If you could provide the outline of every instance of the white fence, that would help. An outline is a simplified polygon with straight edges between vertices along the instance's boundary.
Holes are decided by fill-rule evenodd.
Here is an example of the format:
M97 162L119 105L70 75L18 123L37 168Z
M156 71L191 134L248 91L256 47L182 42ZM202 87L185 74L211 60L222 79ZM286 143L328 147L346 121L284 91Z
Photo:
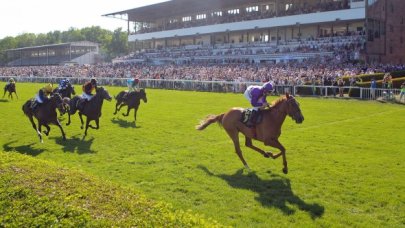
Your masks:
M377 99L384 99L389 100L400 94L400 89L383 89L379 88L374 91L369 88L354 87L346 86L342 87L332 86L293 85L275 85L275 94L282 94L286 92L294 95L307 96L339 97L340 95L339 91L342 91L343 97L347 97L366 100ZM243 93L247 86L252 85L257 85L262 83L248 82L209 81L176 80L141 79L140 86L144 88L169 89L174 90L202 91L209 92ZM13 77L18 82L52 83L56 84L63 78L59 77ZM97 78L98 83L99 85L120 86L126 86L127 78ZM71 83L80 85L89 80L89 78L79 78L69 77ZM0 81L7 81L12 77L7 76L0 76Z

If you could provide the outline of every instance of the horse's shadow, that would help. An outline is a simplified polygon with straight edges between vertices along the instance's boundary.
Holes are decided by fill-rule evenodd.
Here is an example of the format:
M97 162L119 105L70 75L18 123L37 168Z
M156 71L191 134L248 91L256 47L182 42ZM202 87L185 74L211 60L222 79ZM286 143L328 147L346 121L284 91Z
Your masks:
M21 154L31 155L32 156L36 156L40 154L46 150L44 149L38 149L32 148L32 144L33 145L36 143L26 144L28 145L15 146L11 146L12 144L16 142L17 141L10 141L12 142L5 143L3 146L3 150L6 152L13 152L13 151L17 152Z
M97 152L93 150L91 150L91 146L94 140L94 137L88 140L83 139L78 136L73 136L71 139L67 138L65 142L61 137L55 137L55 142L60 145L64 147L62 148L63 152L70 152L72 153L77 152L78 154L95 153Z
M119 127L126 128L139 128L142 126L136 125L136 123L132 121L132 122L118 118L115 117L111 119L111 122L114 124L118 125Z
M9 100L7 99L2 98L4 99L0 99L0 102L9 102Z
M224 180L231 186L235 188L245 189L256 192L258 195L255 199L260 202L263 206L270 207L274 207L280 209L285 215L291 215L295 213L294 209L289 207L288 205L296 205L300 210L308 212L313 220L320 217L324 214L324 207L316 203L311 204L307 203L294 194L291 188L290 180L279 175L271 174L272 179L268 180L264 180L259 177L253 172L243 176L243 169L239 170L234 175L214 174L205 167L200 165L198 167L209 175L212 176L218 177Z

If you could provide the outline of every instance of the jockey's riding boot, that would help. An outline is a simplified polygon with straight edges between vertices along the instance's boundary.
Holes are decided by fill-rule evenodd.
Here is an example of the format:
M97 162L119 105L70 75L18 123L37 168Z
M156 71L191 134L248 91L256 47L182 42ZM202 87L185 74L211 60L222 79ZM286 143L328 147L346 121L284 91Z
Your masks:
M250 117L250 120L249 121L252 127L256 125L257 121L258 113L260 111L254 110L253 109Z
M31 103L31 107L29 107L33 110L31 111L35 111L37 108L39 104L37 101L35 101Z

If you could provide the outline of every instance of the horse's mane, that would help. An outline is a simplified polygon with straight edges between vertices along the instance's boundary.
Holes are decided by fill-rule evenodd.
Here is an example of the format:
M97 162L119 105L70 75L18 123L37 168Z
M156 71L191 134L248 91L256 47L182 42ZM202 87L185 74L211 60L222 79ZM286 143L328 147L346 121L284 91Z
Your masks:
M272 102L272 106L273 108L276 107L285 100L288 99L284 96L279 97L277 100L276 100Z

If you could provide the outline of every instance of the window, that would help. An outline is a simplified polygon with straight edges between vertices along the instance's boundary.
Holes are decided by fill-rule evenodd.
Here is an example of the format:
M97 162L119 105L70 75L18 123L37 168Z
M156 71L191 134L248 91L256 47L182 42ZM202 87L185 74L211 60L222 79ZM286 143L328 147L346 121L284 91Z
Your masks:
M227 11L229 15L230 14L239 14L239 9L232 9Z
M196 15L196 19L199 20L206 19L206 14L198 14L200 15Z
M218 12L214 12L210 15L215 16L222 16L222 11L216 11Z
M246 12L255 12L259 11L259 10L258 6L250 6L252 7L247 7L246 10Z
M191 16L186 16L188 17L183 17L182 20L183 22L190 21L191 21Z

